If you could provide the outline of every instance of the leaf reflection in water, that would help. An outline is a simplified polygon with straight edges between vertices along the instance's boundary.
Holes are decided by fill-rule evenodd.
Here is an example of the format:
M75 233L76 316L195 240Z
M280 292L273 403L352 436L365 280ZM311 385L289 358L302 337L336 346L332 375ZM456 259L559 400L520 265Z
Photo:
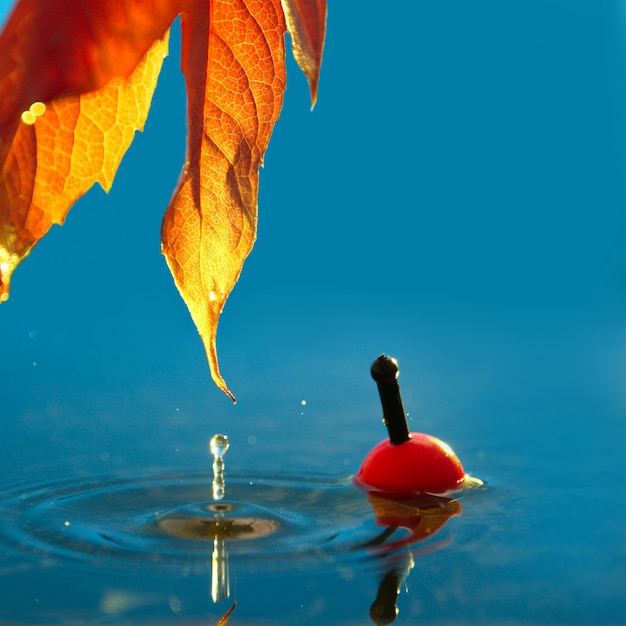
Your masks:
M216 625L217 626L224 626L226 625L228 621L230 616L234 610L236 606L236 602L233 602L233 604L229 610L219 619Z

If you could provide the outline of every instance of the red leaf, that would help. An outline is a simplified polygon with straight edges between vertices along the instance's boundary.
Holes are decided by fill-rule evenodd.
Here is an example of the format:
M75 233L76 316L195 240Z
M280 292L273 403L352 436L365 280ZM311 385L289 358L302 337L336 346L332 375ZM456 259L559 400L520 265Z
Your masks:
M115 77L126 79L156 41L162 38L173 20L186 4L184 0L48 0L19 0L8 20L0 38L0 136L4 137L4 127L17 124L21 115L34 101L47 103L67 95L80 95L100 89Z
M311 94L312 106L316 104L319 77L322 59L326 26L326 0L282 0L288 29L292 38L292 46L294 57L305 74L309 83Z

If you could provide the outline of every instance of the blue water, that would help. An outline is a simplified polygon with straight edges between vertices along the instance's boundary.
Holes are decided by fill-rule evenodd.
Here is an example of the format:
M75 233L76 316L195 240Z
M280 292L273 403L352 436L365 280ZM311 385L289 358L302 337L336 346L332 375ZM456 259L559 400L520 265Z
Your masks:
M159 254L159 223L176 181L184 154L184 101L175 34L145 133L138 136L108 197L95 190L75 207L63 228L55 228L16 272L11 299L0 307L0 521L0 624L212 624L237 600L232 624L366 624L381 581L391 571L400 578L397 624L622 625L626 611L625 457L626 425L626 252L626 178L625 15L619 2L550 1L518 4L455 2L405 5L401 15L332 2L319 102L309 114L305 82L291 63L286 103L261 172L259 241L224 312L218 339L223 374L239 401L234 407L211 384L199 340ZM450 519L431 541L385 553L342 548L379 531L366 497L348 482L369 449L385 436L369 363L383 351L397 357L411 429L431 433L451 443L469 472L489 482L486 490L462 496L462 514ZM210 546L199 548L206 562L168 563L166 543L153 540L154 562L136 556L132 537L145 538L154 511L203 501L195 491L197 476L211 478L210 438L216 431L228 434L227 475L244 510L265 510L293 533L274 533L261 547L233 548L230 599L212 602ZM84 517L55 535L60 488L82 496L94 486L160 482L168 489L138 490L137 504L84 504ZM133 550L111 564L107 531ZM287 484L298 492L253 489L259 482ZM169 489L173 477L181 481L180 503ZM316 552L310 545L311 527L320 541ZM296 550L298 531L308 551ZM340 533L336 552L327 542Z

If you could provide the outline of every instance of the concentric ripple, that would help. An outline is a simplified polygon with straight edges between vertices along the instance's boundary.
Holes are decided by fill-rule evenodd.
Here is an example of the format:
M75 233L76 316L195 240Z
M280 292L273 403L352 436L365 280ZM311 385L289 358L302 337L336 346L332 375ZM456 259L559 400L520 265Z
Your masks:
M262 567L265 572L320 571L333 566L339 560L357 558L365 552L357 547L365 545L380 533L366 496L349 482L316 477L247 477L229 472L225 497L219 501L212 498L212 475L205 473L182 472L166 474L159 473L107 478L75 479L63 482L18 486L3 494L0 510L0 542L5 552L11 549L22 558L37 559L41 562L60 561L69 566L160 575L173 572L206 573L217 544L240 574L253 573Z

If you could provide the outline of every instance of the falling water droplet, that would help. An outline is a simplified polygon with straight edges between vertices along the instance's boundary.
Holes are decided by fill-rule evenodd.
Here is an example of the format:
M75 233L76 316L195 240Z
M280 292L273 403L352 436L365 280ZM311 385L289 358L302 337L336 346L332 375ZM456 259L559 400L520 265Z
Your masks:
M209 446L211 453L214 458L213 467L213 481L212 485L213 493L213 499L218 500L223 499L225 491L224 472L224 462L223 458L229 447L228 436L217 434L211 438Z
M216 434L211 438L210 443L210 450L215 459L222 459L229 447L229 443L227 435Z

